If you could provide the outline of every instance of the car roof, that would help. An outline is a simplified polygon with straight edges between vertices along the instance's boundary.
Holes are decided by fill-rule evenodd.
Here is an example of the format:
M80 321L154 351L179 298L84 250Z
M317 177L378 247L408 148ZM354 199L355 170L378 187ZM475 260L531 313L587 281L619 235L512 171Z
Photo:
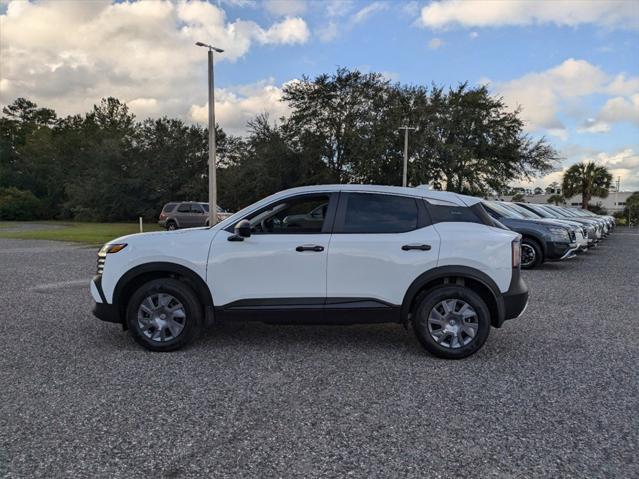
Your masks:
M481 201L482 199L450 192L433 190L429 189L425 186L413 187L404 187L381 185L339 184L330 184L328 185L316 185L299 187L281 191L269 197L270 200L275 200L280 197L290 196L295 194L333 192L343 191L346 192L366 192L373 193L392 194L422 198L437 201L452 203L461 206L471 206Z

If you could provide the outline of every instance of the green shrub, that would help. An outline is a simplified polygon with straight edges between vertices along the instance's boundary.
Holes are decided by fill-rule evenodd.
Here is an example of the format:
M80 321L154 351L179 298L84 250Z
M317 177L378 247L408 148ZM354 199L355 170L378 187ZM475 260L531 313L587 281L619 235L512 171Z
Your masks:
M42 203L32 192L12 187L0 188L0 220L32 220L40 218L43 212L43 207Z

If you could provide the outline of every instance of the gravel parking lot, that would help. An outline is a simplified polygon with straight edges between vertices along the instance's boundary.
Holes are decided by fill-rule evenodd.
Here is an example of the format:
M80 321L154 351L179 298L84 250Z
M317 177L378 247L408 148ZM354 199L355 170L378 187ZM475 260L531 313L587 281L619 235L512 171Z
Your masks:
M88 281L95 269L95 249L42 241L0 240L0 350L0 476L9 477L373 477L607 477L639 477L639 233L619 230L598 249L562 264L554 263L524 274L532 293L526 316L492 332L483 350L463 361L438 360L424 353L411 331L393 325L338 327L271 326L255 323L217 325L188 350L159 355L142 350L117 326L92 318Z

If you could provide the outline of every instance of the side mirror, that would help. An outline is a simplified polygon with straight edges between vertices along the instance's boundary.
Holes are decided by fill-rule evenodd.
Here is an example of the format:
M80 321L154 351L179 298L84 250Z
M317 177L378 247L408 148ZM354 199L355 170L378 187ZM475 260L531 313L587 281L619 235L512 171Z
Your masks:
M242 241L246 238L251 237L251 223L245 219L240 221L236 224L234 228L235 234L228 237L228 241Z
M235 234L241 237L246 238L250 237L251 235L251 225L249 220L244 219L244 220L239 221L235 226L234 231L235 229Z

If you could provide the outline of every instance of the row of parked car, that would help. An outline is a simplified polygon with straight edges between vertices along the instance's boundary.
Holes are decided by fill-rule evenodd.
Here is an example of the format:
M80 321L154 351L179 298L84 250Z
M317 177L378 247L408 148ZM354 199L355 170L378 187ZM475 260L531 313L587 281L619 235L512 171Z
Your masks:
M615 220L613 216L598 215L583 209L542 204L518 203L499 201L484 201L483 205L488 214L495 220L512 230L522 235L521 254L521 268L530 269L537 267L545 261L559 261L575 257L579 253L586 252L589 248L596 247L599 242L614 230Z

